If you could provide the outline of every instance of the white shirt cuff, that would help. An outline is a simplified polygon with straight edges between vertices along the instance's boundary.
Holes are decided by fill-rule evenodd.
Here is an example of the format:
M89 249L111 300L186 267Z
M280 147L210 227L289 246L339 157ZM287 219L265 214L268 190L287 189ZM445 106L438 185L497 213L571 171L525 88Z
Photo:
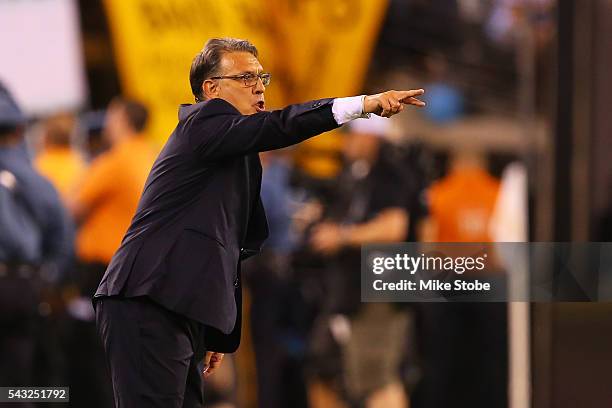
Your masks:
M339 125L341 125L355 119L362 118L369 118L371 114L363 112L363 107L365 95L351 97L339 98L334 99L332 106L332 111L334 118Z

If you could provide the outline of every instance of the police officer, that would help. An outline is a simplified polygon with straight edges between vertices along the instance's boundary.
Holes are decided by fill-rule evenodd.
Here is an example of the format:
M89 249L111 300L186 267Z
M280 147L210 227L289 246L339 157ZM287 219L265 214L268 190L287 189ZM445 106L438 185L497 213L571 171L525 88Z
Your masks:
M0 386L34 386L33 379L35 363L34 358L39 322L39 291L43 281L56 281L70 258L72 249L71 227L58 195L50 183L35 171L31 164L23 137L25 118L7 89L0 82Z

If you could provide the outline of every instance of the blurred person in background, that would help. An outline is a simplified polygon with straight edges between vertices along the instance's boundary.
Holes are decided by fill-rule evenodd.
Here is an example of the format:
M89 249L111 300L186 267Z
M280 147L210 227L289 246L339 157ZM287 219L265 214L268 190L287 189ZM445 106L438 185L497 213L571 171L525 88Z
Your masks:
M69 219L53 186L32 167L23 137L25 118L6 88L0 83L0 328L0 383L4 386L23 386L44 385L49 380L41 375L40 361L35 358L38 336L46 337L42 330L42 315L49 312L41 304L41 289L46 285L54 285L60 278L70 260L72 252L72 231Z
M407 209L411 207L410 202L418 199L408 176L409 171L399 150L385 139L389 132L390 120L378 117L359 119L351 123L344 147L345 167L338 180L337 195L326 210L323 220L312 228L310 243L313 251L327 257L325 304L314 328L312 343L311 383L309 388L310 402L313 407L353 406L378 407L408 407L408 400L402 381L400 369L406 347L409 317L405 311L388 304L360 304L360 246L367 243L403 242L408 236L410 216Z
M94 290L115 251L118 247L135 211L148 174L155 159L156 151L143 134L148 118L148 112L145 106L138 102L116 97L110 104L105 119L104 135L111 148L94 159L78 183L69 205L72 213L79 224L77 239L77 257L83 265L83 294L88 297Z
M74 116L69 113L60 113L47 118L42 123L42 133L41 137L42 149L38 153L35 159L35 165L39 172L49 179L61 195L63 202L67 203L71 193L77 181L81 178L86 166L86 164L80 153L74 149L72 145L76 122Z
M449 406L492 407L505 407L507 403L507 329L506 306L502 303L488 302L482 303L450 301L445 303L435 302L419 304L419 341L422 370L422 379L414 392L414 407L421 408ZM500 182L488 172L484 154L479 148L464 146L455 149L451 156L448 173L432 184L427 193L430 215L423 227L424 242L491 242L490 225L499 194Z
M451 83L450 78L448 61L444 55L439 53L435 53L424 58L424 62L427 72L427 83L428 95L425 99L428 105L423 112L424 116L434 123L439 124L448 124L462 117L464 113L464 97L460 89L455 85Z
M426 224L426 241L439 242L490 242L489 225L495 207L500 185L499 181L488 173L482 153L465 148L457 151L451 160L450 171L446 176L432 184L427 194L430 211L430 216Z
M109 104L105 119L104 136L111 148L95 157L78 182L69 204L73 215L79 224L76 243L78 263L75 276L77 292L70 296L67 309L72 319L66 330L65 348L69 350L68 359L69 382L71 386L71 401L75 406L106 407L112 404L111 388L106 374L103 353L96 334L93 310L90 299L115 250L117 249L135 211L149 171L157 153L143 134L148 118L148 112L145 106L135 101L117 98Z
M396 115L407 105L424 106L416 97L423 94L423 90L389 91L374 95L318 100L289 106L281 110L266 111L264 93L271 77L259 63L257 49L248 41L230 38L216 38L208 41L192 62L190 81L196 104L180 106L178 123L154 165L132 223L96 291L94 301L99 332L104 345L113 383L116 403L119 407L141 405L172 407L203 405L202 377L208 377L218 369L226 352L234 352L240 343L242 314L241 261L258 252L268 235L267 221L260 194L262 172L258 152L287 147L371 113L384 116Z
M76 183L80 179L86 167L86 163L83 157L75 147L76 121L74 114L67 112L55 114L44 119L37 126L40 136L36 141L39 146L33 163L40 173L49 179L60 195L65 207L68 203ZM66 356L71 354L61 352L66 319L65 308L66 290L72 281L74 270L74 259L73 257L60 284L46 290L43 294L43 300L52 306L52 312L46 320L46 338L44 350L44 358L47 362L39 361L40 366L45 364L59 376L64 374Z

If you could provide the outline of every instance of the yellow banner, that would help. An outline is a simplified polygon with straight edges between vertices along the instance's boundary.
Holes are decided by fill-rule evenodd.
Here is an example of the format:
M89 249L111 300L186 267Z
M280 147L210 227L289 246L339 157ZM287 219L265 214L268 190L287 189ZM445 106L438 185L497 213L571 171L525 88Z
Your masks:
M355 0L327 0L293 1L275 0L273 10L277 35L274 41L276 52L284 57L278 68L283 73L282 82L289 102L325 97L353 95L361 90L372 52L387 5L387 1Z
M176 124L178 104L193 102L189 81L189 70L192 59L202 48L208 38L229 36L248 39L258 47L262 66L273 75L272 84L266 91L267 105L272 108L281 107L285 104L323 97L348 96L360 92L376 38L387 6L387 1L349 0L223 0L104 0L110 23L122 88L127 95L142 101L150 108L151 120L148 131L156 140L164 142ZM317 138L313 144L338 143Z

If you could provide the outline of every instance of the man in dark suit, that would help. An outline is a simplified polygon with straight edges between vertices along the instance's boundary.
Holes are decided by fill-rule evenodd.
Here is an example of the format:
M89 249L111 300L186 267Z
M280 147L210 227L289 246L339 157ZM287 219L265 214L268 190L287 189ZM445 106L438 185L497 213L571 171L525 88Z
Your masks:
M376 95L317 100L272 111L265 111L264 90L271 80L258 61L256 48L247 41L226 38L210 40L192 62L190 81L197 104L180 106L178 124L156 161L147 180L137 211L119 249L113 258L94 296L98 329L105 349L111 373L116 405L120 407L158 406L163 407L197 407L203 404L201 375L210 375L220 364L224 353L236 351L240 340L241 320L241 290L240 261L258 252L268 233L266 217L260 196L261 168L258 152L286 147L339 126L353 119L373 114L390 116L401 111L405 104L424 106L416 97L424 91L390 91Z

